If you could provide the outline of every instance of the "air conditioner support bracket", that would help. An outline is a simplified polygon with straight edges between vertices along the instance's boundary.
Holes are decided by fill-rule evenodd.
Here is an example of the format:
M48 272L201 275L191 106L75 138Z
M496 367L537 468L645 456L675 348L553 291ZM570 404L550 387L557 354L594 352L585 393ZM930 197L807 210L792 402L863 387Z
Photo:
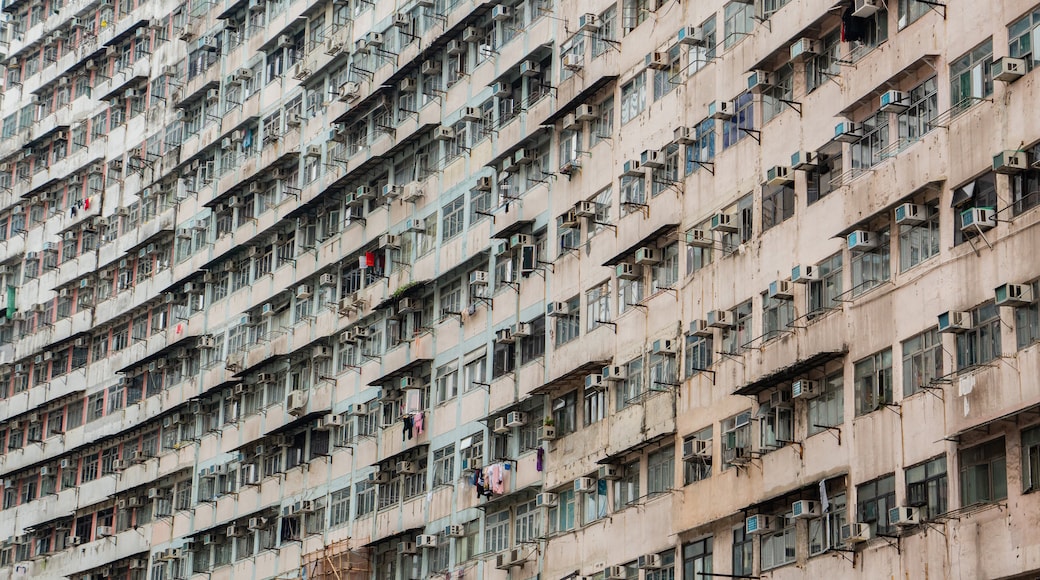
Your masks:
M740 131L746 134L754 139L757 143L761 144L761 131L751 129L743 128L739 128Z
M800 118L802 116L802 103L800 102L789 100L784 99L780 99L780 102L798 113Z
M689 370L699 373L711 374L711 380L713 387L716 383L716 372L712 370L708 369L698 368L692 368Z
M842 438L841 435L842 431L840 427L836 426L830 426L826 425L814 424L813 427L820 428L832 433L836 438L840 446Z
M715 176L714 166L714 162L704 162L696 160L692 162L699 167L708 170L711 175Z

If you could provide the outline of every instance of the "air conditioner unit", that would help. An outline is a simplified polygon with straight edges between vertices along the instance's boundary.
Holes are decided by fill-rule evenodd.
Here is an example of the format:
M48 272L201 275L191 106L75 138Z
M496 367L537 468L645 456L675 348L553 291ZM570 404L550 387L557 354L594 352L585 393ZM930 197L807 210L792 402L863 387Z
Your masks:
M524 61L520 63L519 71L521 76L528 77L536 77L540 75L542 71L539 63L532 61Z
M647 554L639 557L637 561L637 567L642 570L656 570L660 569L662 565L661 556L658 554Z
M303 412L306 405L306 392L301 390L294 390L289 392L286 401L286 406L289 413L295 415Z
M546 310L546 315L550 317L560 317L569 315L569 308L566 302L559 301L548 303Z
M465 526L457 524L453 524L445 527L443 533L444 536L452 538L460 538L465 536Z
M853 544L865 542L871 539L870 525L866 523L849 523L841 526L839 534L839 541L844 544ZM859 2L865 0L856 0Z
M714 101L708 104L708 117L718 120L730 120L734 115L734 107L732 101Z
M660 257L656 249L648 247L641 247L636 250L634 257L636 264L645 265L652 265L660 262Z
M739 231L739 228L735 220L733 215L724 213L717 213L712 216L710 228L713 231L720 231L726 233L735 233Z
M370 473L368 477L368 481L372 483L380 484L384 484L389 483L390 479L390 473L387 471L383 471L375 471Z
M859 141L863 138L863 132L855 123L848 121L844 121L839 123L835 126L834 137L836 141L848 143L855 143Z
M464 29L462 34L462 38L463 42L471 43L475 43L480 41L481 37L480 31L474 26L469 26Z
M793 183L793 179L790 168L786 166L775 166L767 170L766 183L771 186L778 186L789 185Z
M693 128L686 126L678 126L673 131L673 143L687 145L691 145L695 143L696 132Z
M627 570L626 566L620 565L608 566L604 571L604 576L605 580L625 580L627 577Z
M906 203L896 207L895 212L895 220L896 224L905 225L917 225L925 222L927 218L927 209L923 206L910 203Z
M251 530L256 530L263 529L267 524L267 518L258 516L249 518L247 527Z
M768 289L768 296L771 298L783 299L788 300L793 299L793 287L791 281L783 280L776 280L771 282Z
M657 339L652 343L651 354L660 355L672 355L676 354L676 345L674 341L670 339Z
M1016 307L1029 305L1035 301L1032 284L1009 284L1005 283L995 288L995 304L998 306L1011 306Z
M513 17L513 13L511 6L499 5L495 5L492 10L492 19L496 21L505 21Z
M489 176L478 177L476 188L479 191L486 191L484 192L492 191L493 187L493 178Z
M690 322L687 334L689 335L703 337L710 337L714 335L712 328L708 325L706 320L700 319L695 319Z
M889 509L888 516L889 522L897 526L911 526L920 524L920 510L916 507L899 506L901 507L894 507Z
M575 479L573 485L575 493L592 493L596 491L596 480L590 477L580 477Z
M431 534L421 534L416 537L416 543L417 547L422 548L436 548L438 544L438 536Z
M957 333L964 332L972 328L972 321L970 312L954 311L948 311L938 315L938 331L941 333Z
M901 113L908 109L910 104L908 95L902 91L894 90L889 90L882 94L880 100L880 110L883 112L888 112Z
M819 394L819 387L817 381L806 379L801 379L792 382L791 389L791 395L792 399L801 398L811 398Z
M99 537L109 537L114 535L114 528L111 526L98 526L96 529L96 535Z
M338 100L343 101L347 101L357 96L360 91L360 87L357 82L349 81L344 83L339 87Z
M762 514L756 514L746 518L745 523L745 533L749 535L759 535L779 530L779 525L776 517Z
M565 69L572 71L582 70L583 64L582 56L578 54L569 53L562 56L561 61L561 66Z
M399 461L396 465L396 472L399 474L414 474L418 471L416 463L412 461Z
M801 284L805 284L811 281L819 280L819 268L815 265L800 265L793 266L791 276L791 282Z
M609 365L611 366L606 366L602 369L601 373L606 381L615 382L625 381L627 377L627 368L623 365Z
M504 328L496 331L495 339L496 343L505 344L510 344L515 343L510 328Z
M877 247L877 240L876 236L873 232L864 230L855 230L847 235L847 243L849 251L866 251Z
M510 96L512 91L510 85L504 82L495 82L492 86L492 95L496 97L506 97Z
M644 177L645 173L640 160L633 159L625 162L622 168L622 176L629 177Z
M961 213L961 232L986 231L996 227L996 218L994 209L976 207L967 209Z
M558 496L554 493L544 492L546 493L540 493L536 495L536 507L556 507L558 504Z
M755 70L750 73L747 80L747 86L748 90L754 93L760 93L767 89L772 88L775 84L772 73L762 70Z
M215 104L219 102L219 89L209 89L206 94L206 102L209 104Z
M598 470L598 478L602 480L619 480L622 474L621 470L618 466L609 464L600 466Z
M446 50L447 54L454 56L458 56L463 54L467 51L465 45L462 41L455 39L449 41Z
M688 439L683 442L683 461L706 460L710 460L712 451L710 439Z
M695 26L685 26L680 28L677 34L677 42L682 45L695 46L703 46L705 43L705 37L703 28Z
M578 27L580 32L595 32L599 30L601 25L596 14L590 13L583 13L579 18Z
M816 40L808 38L800 38L791 44L789 53L791 61L799 61L814 55L819 54L819 44Z
M669 57L667 52L661 51L653 51L646 55L644 63L647 68L655 70L666 70L669 68L671 60Z
M405 231L416 233L421 233L425 231L425 227L422 220L416 219L408 219L405 223Z
M792 517L796 519L805 519L819 516L821 512L819 502L811 500L800 500L794 502L792 505Z
M883 3L883 0L855 0L853 10L853 16L860 18L865 18L874 15L881 7Z
M688 246L702 248L710 248L714 246L714 240L710 230L694 229L685 233L685 241Z
M1028 162L1026 154L1020 151L1002 151L993 157L993 170L998 173L1005 174L1013 174L1021 172L1028 168Z
M504 434L509 433L510 429L506 424L505 417L497 417L494 422L493 431L498 434Z
M406 29L410 28L412 24L412 19L407 13L399 12L393 15L393 19L392 24L396 27L402 29Z
M595 120L597 117L597 110L594 105L582 104L575 108L574 114L575 120L580 122L591 121Z
M1010 83L1022 77L1025 73L1027 69L1026 63L1024 59L1008 57L1003 57L993 61L991 68L991 73L994 80Z
M727 329L734 327L733 315L731 311L727 310L710 310L707 315L707 322L710 327Z
M556 435L555 426L549 425L543 425L539 430L539 441L551 441L556 439Z
M448 141L449 140L455 139L455 132L453 128L449 126L440 126L434 129L433 138L436 140Z
M585 382L585 389L600 389L604 388L605 384L603 375L598 373L594 373L592 374L586 375Z
M791 169L805 171L814 169L818 167L818 157L816 153L809 151L799 151L791 155Z

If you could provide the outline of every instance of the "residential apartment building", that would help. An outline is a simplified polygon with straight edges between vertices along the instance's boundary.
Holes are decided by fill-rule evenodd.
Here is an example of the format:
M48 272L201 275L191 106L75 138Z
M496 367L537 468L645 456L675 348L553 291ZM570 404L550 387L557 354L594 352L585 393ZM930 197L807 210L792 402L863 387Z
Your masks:
M0 269L7 298L0 329L0 579L488 579L695 580L699 578L1036 578L1040 573L1037 487L1040 483L1040 261L1032 254L1040 244L1040 115L1035 114L1040 16L1037 0L986 2L899 0L505 0L192 0L7 0L0 123Z

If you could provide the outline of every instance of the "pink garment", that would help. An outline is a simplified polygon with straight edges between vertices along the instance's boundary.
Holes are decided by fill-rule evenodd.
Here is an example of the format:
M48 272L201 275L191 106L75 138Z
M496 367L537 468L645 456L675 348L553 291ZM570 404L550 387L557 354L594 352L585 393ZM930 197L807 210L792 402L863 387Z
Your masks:
M505 493L505 470L502 464L495 464L490 466L489 465L490 477L488 482L494 494L501 495Z
M418 412L413 415L413 426L415 430L416 435L421 434L423 431L424 416L423 412Z

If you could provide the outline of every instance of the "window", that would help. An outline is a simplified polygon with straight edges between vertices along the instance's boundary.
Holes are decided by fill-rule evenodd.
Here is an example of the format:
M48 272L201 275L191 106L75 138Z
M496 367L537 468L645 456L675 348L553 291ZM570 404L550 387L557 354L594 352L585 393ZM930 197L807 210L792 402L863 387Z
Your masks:
M455 558L456 564L460 564L469 560L478 552L479 526L479 521L475 520L464 524L464 536L455 540L455 547L456 551Z
M809 555L813 556L821 554L833 547L838 547L842 544L840 536L840 529L846 523L847 503L846 493L844 491L837 493L828 493L829 507L823 516L809 520Z
M433 485L449 485L454 481L455 449L453 444L434 451L433 460Z
M640 493L639 488L640 462L637 460L624 465L621 471L621 476L614 484L614 510L619 511L638 499Z
M486 552L500 552L506 550L510 545L509 535L510 521L510 515L509 510L504 510L488 515L485 520L485 538L484 547Z
M711 264L713 256L713 247L703 247L687 244L686 247L686 263L687 267L686 274L688 276L706 267ZM710 220L707 220L694 226L688 233L698 230L704 233L709 239L714 240L714 233L710 229Z
M1023 349L1040 340L1040 305L1036 302L1015 309L1015 319L1016 341L1018 349ZM1035 282L1031 283L1033 295L1037 296L1040 291L1040 283Z
M754 572L753 565L753 537L746 534L745 526L741 525L733 531L732 565L732 573L735 575L751 576Z
M682 548L683 566L683 571L682 578L687 579L699 579L705 577L710 577L713 571L712 558L713 538L709 537L698 541L684 544Z
M613 135L614 127L614 101L613 97L609 97L599 104L597 112L597 117L591 122L590 144L590 148L598 143L602 140L610 139Z
M552 409L552 417L556 430L557 437L561 437L576 431L577 423L576 411L577 394L576 390L554 399Z
M690 46L688 54L687 74L694 74L700 70L716 57L717 51L717 35L716 18L714 15L700 25L704 35L704 43L700 46Z
M840 252L824 260L816 266L820 280L811 281L807 287L807 307L810 314L819 313L826 310L840 308L841 304L837 298L842 294L842 255Z
M1040 43L1040 9L1035 9L1008 27L1009 45L1009 55L1014 58L1021 58L1026 61L1027 69L1031 71L1040 59L1040 55L1034 50ZM7 128L5 124L5 137Z
M741 40L752 32L754 27L754 15L755 5L737 0L735 0L725 5L724 26L724 48L728 49L733 45Z
M722 434L723 470L736 464L745 462L750 454L751 446L751 411L746 411L722 421L721 430Z
M767 294L763 294L763 341L767 341L777 337L786 332L789 332L789 326L795 317L793 300L778 298L771 298Z
M520 363L522 366L543 356L545 349L545 336L546 332L544 316L539 316L529 323L531 332L529 336L520 341L521 356Z
M686 146L686 173L689 174L700 169L702 163L709 163L713 161L715 154L715 119L707 119L697 124L694 130L694 143Z
M898 28L902 29L916 21L919 18L927 13L932 7L927 3L916 0L899 0L898 11Z
M704 442L708 449L707 457L698 456L688 460L684 459L683 463L684 479L684 485L688 485L711 477L711 471L712 459L711 454L713 427L708 427L689 436L684 439L684 448L688 445L696 445L696 442Z
M882 406L893 402L892 369L892 349L886 349L881 352L856 362L854 367L855 383L856 415L859 416L877 410Z
M840 71L839 63L841 59L841 38L840 31L835 31L820 40L820 53L809 58L805 64L805 72L807 92L811 92L821 86L829 80L839 75Z
M1031 492L1040 489L1040 426L1035 426L1022 431L1022 445L1021 449L1022 459L1022 483L1024 492Z
M692 334L687 334L686 339L684 365L684 377L689 378L695 376L703 370L710 369L713 361L713 336L700 336Z
M592 492L580 494L583 496L582 515L582 525L587 525L595 521L603 518L607 516L607 490L608 484L607 480L603 480L595 479Z
M653 75L653 82L654 100L656 101L664 97L677 87L680 82L679 77L682 71L679 46L677 43L666 51L668 62L667 68L654 70Z
M622 22L625 35L647 19L651 13L650 6L650 0L623 0Z
M643 382L643 358L638 358L629 362L625 365L626 371L625 380L619 383L617 394L617 409L621 410L632 404L636 399L642 395L644 387Z
M991 74L991 67L993 59L992 39L990 39L951 63L950 68L951 87L950 100L956 110L963 110L973 105L976 101L990 96L993 91L993 80Z
M958 245L964 242L970 237L977 235L977 231L971 229L966 233L962 230L963 222L963 211L972 208L986 208L995 210L997 203L996 181L994 172L989 172L962 186L955 189L952 204L955 209L954 214L954 245Z
M792 403L781 404L774 407L768 401L761 404L755 416L759 419L760 447L763 452L781 447L794 440L794 412Z
M579 337L581 328L580 311L580 298L576 296L565 302L569 314L555 317L555 345L558 347L571 341Z
M908 339L902 343L903 393L904 397L914 394L931 385L932 380L942 376L942 345L937 329L933 328Z
M366 481L359 481L354 486L355 493L357 497L357 512L358 518L376 511L376 484Z
M795 531L794 521L788 518L783 514L778 514L774 516L782 528L779 532L761 536L761 567L763 571L774 568L793 562L796 556Z
M753 95L748 92L744 92L733 101L734 113L733 117L723 122L722 134L723 142L723 149L727 149L747 136L747 131L754 130L754 102ZM737 4L748 10L754 9L751 5L735 2L730 4Z
M464 223L465 196L459 196L442 208L442 222L443 226L442 235L442 240L447 240L457 235L463 231Z
M494 379L511 372L515 369L516 363L516 349L514 343L496 342L494 346L493 355L493 361L492 378Z
M762 195L762 230L765 231L794 216L795 192L793 185L780 185L774 186L764 185Z
M900 143L906 143L916 141L934 128L933 122L938 114L937 77L933 76L909 91L908 100L909 108L905 111L898 114L897 119Z
M483 347L467 355L464 369L465 391L469 392L478 387L487 383L487 373L486 375L487 361Z
M986 363L1000 356L1001 352L1001 325L998 308L991 301L970 311L972 329L965 332L958 334L956 338L957 352L957 366L961 370Z
M907 501L908 505L920 508L922 520L930 520L946 512L948 507L948 487L947 464L946 456L943 455L906 469Z
M661 290L673 288L679 277L679 254L678 243L672 243L658 250L660 257L660 261L653 265L651 283L651 292L655 293Z
M856 297L878 286L890 278L890 233L887 228L873 233L877 240L877 246L869 251L853 251L851 260L852 274L852 295Z
M515 506L515 540L517 544L525 543L535 541L541 534L541 525L543 512L537 508L536 501L532 500Z
M557 494L558 507L548 509L548 515L550 532L564 532L573 529L575 525L575 494L573 488L573 484Z
M436 374L437 378L437 402L445 402L455 398L458 393L458 370L453 363L438 369Z
M660 568L653 570L647 570L644 574L644 580L674 580L675 576L675 553L674 549L669 549L658 554L661 564Z
M1019 215L1035 207L1040 204L1040 169L1032 168L1009 176L1013 205L1013 215ZM1029 158L1034 162L1040 160L1040 144L1032 147L1029 153Z
M605 390L595 387L590 387L585 389L584 393L583 424L587 426L606 418L607 395Z
M763 122L767 122L790 108L789 104L793 101L794 67L790 64L786 64L771 73L771 85L762 92Z
M610 41L616 41L617 15L617 10L616 5L611 5L609 8L599 15L600 27L593 35L591 40L592 54L593 58L600 56L610 48Z
M939 251L939 212L936 201L921 206L924 213L924 222L916 225L899 225L899 241L900 271L903 272L937 255Z
M621 88L621 123L625 124L637 116L645 109L646 103L646 96L645 75L640 73Z
M877 113L863 120L861 126L864 136L852 145L852 166L854 170L866 170L876 165L885 159L885 155L888 151L890 137L889 124L890 114L879 110Z
M888 519L888 510L893 507L897 507L895 501L895 477L891 474L857 486L857 515L856 522L861 523L869 523L872 537L878 534L891 534L895 531L894 526Z
M586 295L587 319L587 330L590 331L602 325L602 323L611 321L610 307L611 301L609 280L587 291Z
M586 232L587 239L591 238L607 228L612 222L611 216L612 196L612 189L608 187L602 190L590 200L595 204L595 218L587 223Z
M744 345L751 341L752 337L752 303L750 299L736 306L732 311L734 323L734 327L724 330L722 336L723 348L723 352L731 354L737 354Z
M648 466L647 485L649 494L662 493L675 488L674 469L674 446L669 447L650 453L648 457Z
M1007 498L1007 480L1005 442L1003 437L962 450L959 454L960 469L961 501L963 507L979 503L996 501Z
M350 515L350 487L333 492L330 496L330 526L335 526L348 522Z

